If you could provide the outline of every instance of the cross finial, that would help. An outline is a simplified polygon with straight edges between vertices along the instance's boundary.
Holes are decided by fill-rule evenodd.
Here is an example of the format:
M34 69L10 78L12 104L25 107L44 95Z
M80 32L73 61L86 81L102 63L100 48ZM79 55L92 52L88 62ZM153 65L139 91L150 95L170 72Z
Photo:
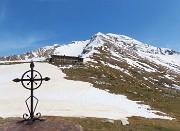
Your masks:
M30 68L34 68L34 64L33 61L31 61L30 66Z

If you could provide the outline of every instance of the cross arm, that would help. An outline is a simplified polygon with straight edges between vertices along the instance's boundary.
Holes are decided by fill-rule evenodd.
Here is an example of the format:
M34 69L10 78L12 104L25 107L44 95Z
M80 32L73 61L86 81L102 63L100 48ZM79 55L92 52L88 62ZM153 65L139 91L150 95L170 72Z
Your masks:
M43 80L48 81L51 79L49 77L45 77L44 79L43 77Z
M13 80L14 82L27 81L31 81L31 79L21 79L17 78Z
M32 80L35 81L41 81L46 80L44 81L49 81L51 79L48 77L44 77L46 78L34 79Z
M12 80L15 82L20 82L22 80L18 78L17 78Z

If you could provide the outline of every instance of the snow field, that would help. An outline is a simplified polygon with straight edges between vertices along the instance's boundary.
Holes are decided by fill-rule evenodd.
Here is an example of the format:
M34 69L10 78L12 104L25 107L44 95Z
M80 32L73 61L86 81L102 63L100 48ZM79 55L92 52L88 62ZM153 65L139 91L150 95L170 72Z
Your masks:
M39 71L42 75L42 77L49 77L52 79L49 81L43 81L42 86L36 90L34 90L34 95L39 99L39 103L36 110L37 112L41 112L43 116L44 115L78 117L91 117L106 118L120 120L127 120L128 117L134 116L138 116L148 118L174 119L167 116L162 116L155 114L157 111L151 110L149 105L140 104L136 101L129 100L126 96L120 95L112 94L106 91L95 88L90 83L78 81L67 80L63 77L67 76L57 67L46 63L35 63L35 70ZM12 65L6 65L0 66L0 117L22 117L23 114L28 112L24 101L30 96L30 91L22 87L21 83L14 83L12 80L15 78L21 78L24 72L30 69L28 63L24 64Z

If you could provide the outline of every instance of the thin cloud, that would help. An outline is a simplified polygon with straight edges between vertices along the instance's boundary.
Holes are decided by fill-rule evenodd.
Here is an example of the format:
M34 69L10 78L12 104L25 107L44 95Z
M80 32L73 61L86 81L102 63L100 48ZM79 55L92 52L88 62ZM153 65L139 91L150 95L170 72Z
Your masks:
M11 50L16 50L21 49L28 48L36 46L37 42L42 41L43 39L30 36L22 39L12 38L14 39L10 38L11 39L7 38L2 40L1 38L0 42L0 46L4 48L0 48L0 52L5 52Z

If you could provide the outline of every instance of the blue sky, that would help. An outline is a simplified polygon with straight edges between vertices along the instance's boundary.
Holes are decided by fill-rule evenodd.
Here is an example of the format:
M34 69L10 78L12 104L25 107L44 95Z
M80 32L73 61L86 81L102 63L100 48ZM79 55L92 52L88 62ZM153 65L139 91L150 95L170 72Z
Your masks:
M98 32L119 34L126 35L145 43L160 47L166 47L171 48L179 52L180 50L180 0L0 0L0 56L8 56L8 55L24 53L46 45L52 45L56 43L65 44L72 41L90 39L90 37Z

